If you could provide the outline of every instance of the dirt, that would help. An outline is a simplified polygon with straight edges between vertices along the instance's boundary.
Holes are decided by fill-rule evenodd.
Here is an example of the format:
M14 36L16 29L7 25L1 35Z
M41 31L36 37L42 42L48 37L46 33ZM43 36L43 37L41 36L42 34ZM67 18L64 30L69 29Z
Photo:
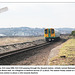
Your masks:
M43 47L45 48L35 50L27 51L23 53L18 55L18 54L8 58L0 60L0 64L3 65L48 65L47 62L49 55L49 54L51 50L52 49L59 45L63 43L64 40L62 40L58 42L54 42L54 43L49 45L48 47Z
M53 63L57 63L55 62L57 61L52 59L56 58L59 53L59 49L63 46L61 45L63 44L59 45L51 50L48 58L47 64L50 65L51 65L51 62L49 62L53 60ZM58 63L59 63L59 62L58 61Z

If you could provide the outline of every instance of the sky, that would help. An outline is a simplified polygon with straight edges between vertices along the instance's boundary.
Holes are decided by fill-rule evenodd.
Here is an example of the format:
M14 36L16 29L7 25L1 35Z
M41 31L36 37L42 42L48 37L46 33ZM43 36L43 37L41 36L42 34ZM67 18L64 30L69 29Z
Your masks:
M39 28L68 28L66 27L71 28L75 28L75 3L0 3L0 9L4 7L8 7L8 11L1 13L0 14L0 28L4 28L17 27L24 27Z

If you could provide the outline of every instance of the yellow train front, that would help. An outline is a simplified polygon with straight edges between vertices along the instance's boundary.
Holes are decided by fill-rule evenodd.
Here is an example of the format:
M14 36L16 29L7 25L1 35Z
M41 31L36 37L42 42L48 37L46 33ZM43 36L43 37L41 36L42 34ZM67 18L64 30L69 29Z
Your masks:
M59 31L58 31L53 28L48 28L44 30L44 36L47 42L54 40L59 40L60 39L60 35Z

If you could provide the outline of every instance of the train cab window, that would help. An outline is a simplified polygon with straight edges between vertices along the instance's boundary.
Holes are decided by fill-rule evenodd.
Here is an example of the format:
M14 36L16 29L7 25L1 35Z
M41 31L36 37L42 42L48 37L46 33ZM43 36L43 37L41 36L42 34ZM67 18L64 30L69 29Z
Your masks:
M54 29L51 29L52 34L54 34Z
M47 28L45 31L45 34L47 34Z

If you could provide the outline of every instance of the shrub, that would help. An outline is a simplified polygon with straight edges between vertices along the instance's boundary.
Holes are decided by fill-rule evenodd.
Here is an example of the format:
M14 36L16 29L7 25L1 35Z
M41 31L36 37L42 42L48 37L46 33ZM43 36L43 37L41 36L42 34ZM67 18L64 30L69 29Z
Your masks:
M75 31L73 31L72 30L71 35L75 36Z

